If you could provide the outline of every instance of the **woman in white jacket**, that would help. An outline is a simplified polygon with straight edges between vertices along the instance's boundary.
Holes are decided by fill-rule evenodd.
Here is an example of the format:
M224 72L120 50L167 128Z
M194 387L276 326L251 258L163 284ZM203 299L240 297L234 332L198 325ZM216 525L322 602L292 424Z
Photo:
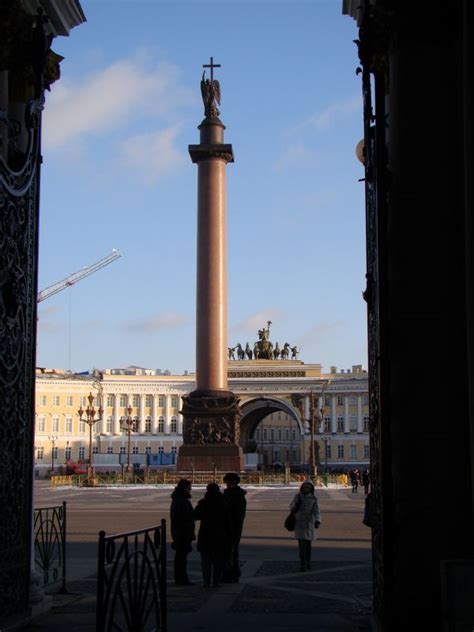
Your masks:
M294 512L295 516L295 537L298 541L300 561L300 571L310 570L311 564L311 543L315 536L315 530L319 528L321 521L320 511L318 501L314 494L314 486L312 482L308 480L303 482L300 488L300 492L296 495L290 506L290 511Z

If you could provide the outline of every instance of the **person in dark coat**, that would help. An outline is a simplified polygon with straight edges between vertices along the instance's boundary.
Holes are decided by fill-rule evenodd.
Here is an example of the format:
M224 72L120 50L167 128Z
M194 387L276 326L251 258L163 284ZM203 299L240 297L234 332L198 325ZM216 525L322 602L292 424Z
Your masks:
M195 526L193 508L190 501L191 495L191 482L186 479L180 479L177 485L171 496L172 500L170 510L171 532L172 543L171 546L175 551L174 568L174 577L176 585L193 585L187 574L187 556L192 550L191 542L196 539L195 534Z
M362 483L364 487L365 495L367 496L369 492L370 480L370 473L368 468L366 469L365 469L362 475Z
M232 527L232 546L228 561L224 573L223 580L230 583L237 583L241 574L240 568L239 547L244 522L246 513L246 491L239 486L240 478L237 473L228 473L223 477L227 487L224 491L224 499L229 511Z
M359 470L355 467L350 473L350 478L352 486L352 493L357 493L360 477Z
M229 512L219 487L216 483L209 483L204 498L200 500L194 510L194 518L201 522L198 534L197 548L201 555L201 559L204 588L211 587L211 580L215 587L219 586L222 572L231 550L232 542L232 530Z

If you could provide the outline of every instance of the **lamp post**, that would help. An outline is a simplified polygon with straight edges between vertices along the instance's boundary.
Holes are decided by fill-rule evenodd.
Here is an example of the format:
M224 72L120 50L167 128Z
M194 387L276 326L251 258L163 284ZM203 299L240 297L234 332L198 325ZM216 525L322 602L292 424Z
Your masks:
M101 407L95 409L93 405L94 397L91 392L87 398L88 402L87 408L84 411L81 406L78 411L80 421L88 424L89 428L89 447L88 468L87 481L90 486L93 482L94 474L92 464L92 431L94 424L102 420L103 410ZM96 419L96 412L98 416ZM83 418L84 414L86 418Z
M126 472L129 473L130 471L130 458L131 436L131 432L138 432L139 423L139 419L131 417L132 410L133 410L131 406L128 406L127 411L127 416L122 416L120 419L120 428L127 433L128 437L127 458L127 465Z
M328 444L330 440L330 436L326 435L322 435L320 439L324 442L325 448L325 472L327 475L328 471Z
M51 453L51 463L52 475L54 475L55 457L55 445L59 438L55 435L51 435L47 437L51 442L52 446Z

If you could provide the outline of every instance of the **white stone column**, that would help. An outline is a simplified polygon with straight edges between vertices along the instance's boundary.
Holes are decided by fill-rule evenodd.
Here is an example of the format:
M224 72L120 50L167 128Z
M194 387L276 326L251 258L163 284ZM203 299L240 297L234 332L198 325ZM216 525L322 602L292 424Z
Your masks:
M305 421L309 419L310 413L310 398L309 394L304 396L304 413Z
M363 425L362 404L362 395L358 395L357 400L357 431L360 435L363 431Z
M182 436L183 430L183 417L180 411L181 411L182 407L182 397L180 394L178 397L178 422L177 427L178 433L181 437Z
M171 397L169 394L165 395L165 426L164 430L166 435L170 435L171 417Z
M159 396L155 394L151 396L153 397L152 413L152 433L154 434L158 434L158 400Z
M119 408L120 396L117 394L114 395L113 419L112 433L117 436L120 432L120 428L119 419L120 417L119 412Z
M107 408L107 393L102 392L102 399L100 403L100 407L101 406L103 410L102 417L102 421L97 424L97 434L104 434L106 431Z
M344 395L344 431L345 435L350 433L349 417L349 397L348 395Z
M139 433L144 433L145 429L145 399L146 395L142 394L139 397Z
M337 433L337 410L336 412L337 396L332 394L331 399L331 433L333 434Z

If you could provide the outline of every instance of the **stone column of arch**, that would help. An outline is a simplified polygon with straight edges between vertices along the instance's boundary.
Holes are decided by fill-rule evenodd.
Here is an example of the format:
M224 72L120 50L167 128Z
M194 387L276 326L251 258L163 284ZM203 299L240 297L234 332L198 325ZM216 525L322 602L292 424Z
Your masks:
M335 395L331 395L331 433L336 435L337 431L337 411L336 407L337 403L337 396Z
M158 435L158 401L159 395L153 393L152 398L152 433L156 435L157 433Z
M112 432L115 436L120 434L120 425L119 421L120 417L119 411L120 395L116 393L114 396L113 420L113 422Z
M357 398L357 431L360 435L363 431L363 423L362 402L362 395L358 395Z
M165 398L165 426L164 430L166 435L169 435L171 431L171 395L166 393Z
M350 433L349 417L349 397L348 395L344 395L344 431L345 435Z
M177 418L178 420L177 427L177 431L178 435L182 436L183 432L183 415L181 414L182 406L182 397L180 394L178 397L178 414Z
M140 394L139 397L139 418L138 433L142 435L145 431L145 401L146 395L144 394Z

